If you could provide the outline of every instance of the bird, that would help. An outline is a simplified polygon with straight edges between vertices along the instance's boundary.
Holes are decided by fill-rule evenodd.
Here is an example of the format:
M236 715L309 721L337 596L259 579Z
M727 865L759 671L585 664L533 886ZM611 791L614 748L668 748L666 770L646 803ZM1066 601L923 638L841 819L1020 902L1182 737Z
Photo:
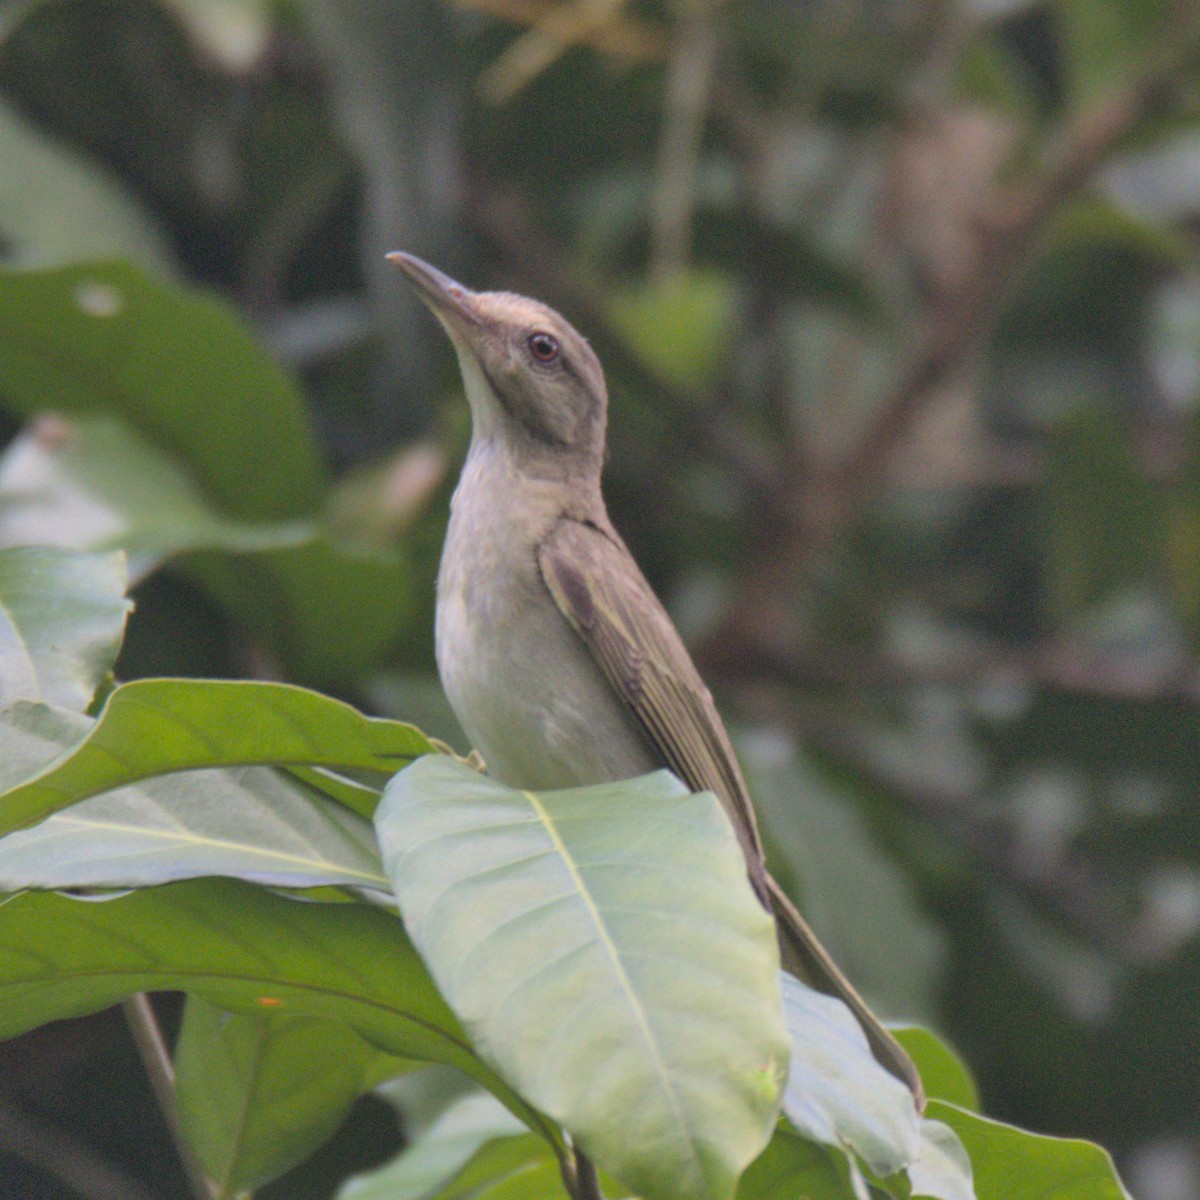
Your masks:
M819 990L840 998L853 1011L877 1060L908 1086L919 1110L925 1105L920 1077L907 1053L861 998L767 868L746 780L720 715L677 630L609 518L600 487L606 446L607 392L602 366L587 340L558 312L536 300L508 292L472 291L414 255L399 251L388 254L442 326L455 350L472 419L471 441L455 492L437 580L435 652L443 689L465 732L499 782L534 791L583 786L634 777L666 767L694 792L714 792L732 822L758 899L775 917L783 966Z

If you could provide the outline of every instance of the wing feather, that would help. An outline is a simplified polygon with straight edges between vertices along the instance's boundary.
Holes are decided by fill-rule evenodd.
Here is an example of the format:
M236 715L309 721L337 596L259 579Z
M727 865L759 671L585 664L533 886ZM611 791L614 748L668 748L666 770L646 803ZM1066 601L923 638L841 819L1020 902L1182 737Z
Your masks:
M538 549L539 566L546 586L664 762L694 791L713 791L725 806L737 831L756 887L763 890L762 847L744 779L718 712L679 635L622 541L613 531L570 518L561 519Z
M537 550L538 564L549 591L661 758L692 790L715 792L729 813L746 857L749 875L765 906L774 911L779 922L785 963L822 989L843 998L861 1022L874 1051L884 1065L909 1085L919 1109L925 1107L920 1079L909 1056L867 1006L765 868L761 843L746 784L719 714L680 637L619 536L610 528L563 516Z

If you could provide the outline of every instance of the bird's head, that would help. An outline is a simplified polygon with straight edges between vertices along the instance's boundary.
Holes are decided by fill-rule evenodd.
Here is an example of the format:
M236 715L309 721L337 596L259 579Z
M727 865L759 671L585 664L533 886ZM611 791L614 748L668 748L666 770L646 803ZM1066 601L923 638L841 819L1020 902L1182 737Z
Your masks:
M603 455L607 397L601 365L588 343L560 314L536 300L505 292L473 292L415 256L396 251L387 256L406 276L447 332L457 352L477 438L502 440L538 459L600 461Z

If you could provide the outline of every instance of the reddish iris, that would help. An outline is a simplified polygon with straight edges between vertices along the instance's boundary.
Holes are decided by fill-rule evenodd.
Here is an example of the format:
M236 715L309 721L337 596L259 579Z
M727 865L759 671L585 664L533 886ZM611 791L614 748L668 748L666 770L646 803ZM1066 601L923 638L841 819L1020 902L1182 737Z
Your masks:
M558 358L560 350L558 340L548 333L540 332L535 332L528 338L528 344L530 351L539 362L550 363Z

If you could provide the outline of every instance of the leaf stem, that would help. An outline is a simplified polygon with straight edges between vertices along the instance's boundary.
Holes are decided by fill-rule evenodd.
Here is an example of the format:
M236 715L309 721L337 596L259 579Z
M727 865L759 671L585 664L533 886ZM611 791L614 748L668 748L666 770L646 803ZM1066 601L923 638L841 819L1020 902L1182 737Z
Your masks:
M179 1121L175 1100L175 1074L171 1057L147 993L139 992L122 1002L122 1009L166 1124L176 1145L184 1171L196 1200L216 1200L218 1193L215 1183L206 1175L186 1139Z

